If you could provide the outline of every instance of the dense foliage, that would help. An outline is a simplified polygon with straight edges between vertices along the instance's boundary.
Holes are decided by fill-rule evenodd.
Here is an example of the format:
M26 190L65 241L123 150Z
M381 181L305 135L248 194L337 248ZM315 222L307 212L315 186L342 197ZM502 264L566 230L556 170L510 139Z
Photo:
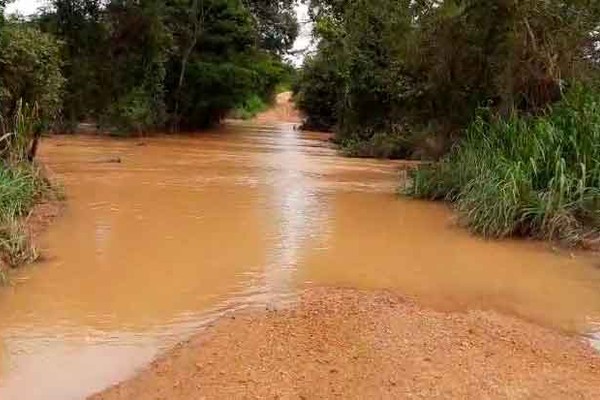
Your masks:
M476 232L485 236L502 237L513 235L524 235L563 240L576 244L597 240L600 229L600 92L575 88L558 104L539 116L522 118L514 114L504 120L489 114L478 116L467 130L463 143L452 151L441 163L421 168L414 173L409 192L416 196L434 199L445 199L455 202L460 216L464 223Z
M3 21L0 27L0 163L13 165L25 161L31 161L35 155L40 134L51 125L60 109L62 89L64 82L61 72L60 46L57 40L50 35L43 33L37 29L15 21Z
M53 0L53 6L37 18L38 25L64 42L63 55L64 65L62 71L67 81L62 112L64 126L73 126L84 120L98 121L105 127L128 132L139 132L167 127L174 129L197 129L219 121L230 110L256 96L267 102L286 70L281 57L292 45L298 30L292 1L232 0L113 0L106 2L98 0Z
M0 115L12 116L20 104L38 105L43 121L50 122L58 111L61 104L61 91L63 83L63 78L60 72L61 61L58 42L52 36L45 34L34 28L11 22L1 28L0 39Z
M328 131L334 127L338 120L338 111L341 107L340 103L344 84L344 77L341 65L342 61L333 44L323 41L318 53L306 59L293 87L297 107L303 111L305 115L304 127L310 129Z
M589 79L598 71L600 2L592 0L485 0L311 0L311 9L319 42L317 52L307 59L296 92L299 105L308 114L307 123L334 128L340 141L350 146L349 151L356 154L404 157L409 156L438 156L444 153L473 118L478 107L485 106L506 117L514 112L537 113L560 98L564 88L572 81Z
M21 221L38 199L47 192L48 184L33 161L41 133L50 126L60 108L63 79L61 73L61 61L59 44L55 38L32 27L15 21L0 19L0 281L3 277L3 266L10 267L33 260L36 256L35 250L30 244ZM0 2L0 11L4 4Z

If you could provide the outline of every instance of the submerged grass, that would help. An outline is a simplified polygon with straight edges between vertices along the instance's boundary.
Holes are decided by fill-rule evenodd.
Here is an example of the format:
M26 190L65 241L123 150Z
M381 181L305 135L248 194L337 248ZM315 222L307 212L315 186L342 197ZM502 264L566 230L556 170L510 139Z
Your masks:
M600 236L600 93L578 87L571 90L561 102L543 115L535 117L514 116L504 119L483 115L478 117L467 129L465 139L440 163L415 170L406 191L409 195L422 198L447 200L455 203L462 222L475 232L487 237L528 236L565 241L572 245L594 243Z

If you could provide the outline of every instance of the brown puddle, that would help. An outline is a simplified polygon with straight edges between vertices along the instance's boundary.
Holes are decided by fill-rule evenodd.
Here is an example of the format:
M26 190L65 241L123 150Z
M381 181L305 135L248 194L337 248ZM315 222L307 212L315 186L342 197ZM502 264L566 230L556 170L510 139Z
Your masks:
M472 237L455 225L452 214L444 205L400 199L394 194L398 181L398 163L339 158L320 134L301 133L288 126L231 125L221 130L193 136L122 139L82 137L56 137L43 141L42 158L64 183L68 197L68 208L50 229L42 245L47 261L20 271L14 287L0 289L0 399L78 399L123 379L148 363L158 352L226 311L249 305L269 305L288 300L301 285L308 283L373 288L392 288L437 307L456 309L478 308L499 310L569 331L585 331L600 319L600 261L592 255L576 256L551 251L547 245L517 241L489 242Z

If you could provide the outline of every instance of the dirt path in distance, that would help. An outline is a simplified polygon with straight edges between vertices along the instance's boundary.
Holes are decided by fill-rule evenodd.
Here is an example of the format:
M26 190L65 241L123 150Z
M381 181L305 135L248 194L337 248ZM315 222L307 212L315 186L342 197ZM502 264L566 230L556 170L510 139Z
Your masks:
M276 95L275 104L267 110L257 115L253 120L254 121L262 123L279 123L283 122L292 123L301 123L302 121L300 111L296 109L294 104L292 101L292 92L283 92Z
M234 314L224 318L211 328L175 348L133 379L92 397L96 400L131 399L208 399L253 398L310 399L318 398L363 399L429 398L469 399L600 399L600 356L580 339L493 312L448 313L435 311L388 292L367 292L348 289L313 288L304 291L297 306L284 310Z

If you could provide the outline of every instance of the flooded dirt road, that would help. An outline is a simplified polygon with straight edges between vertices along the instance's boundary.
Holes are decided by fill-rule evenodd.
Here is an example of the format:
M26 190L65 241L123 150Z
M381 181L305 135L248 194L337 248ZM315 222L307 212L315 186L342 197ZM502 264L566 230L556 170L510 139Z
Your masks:
M443 205L397 198L396 192L400 163L338 158L323 135L298 132L289 124L267 126L233 124L216 131L193 136L122 139L83 137L57 137L43 140L41 157L63 183L69 201L65 212L50 228L41 244L46 261L19 271L13 287L0 289L0 399L79 399L129 377L165 349L227 311L252 305L274 307L294 299L298 289L306 285L332 285L367 289L388 287L436 308L456 310L492 309L568 332L587 332L600 320L600 260L592 255L575 255L553 251L546 245L515 241L489 242L473 237L456 226L452 213Z

